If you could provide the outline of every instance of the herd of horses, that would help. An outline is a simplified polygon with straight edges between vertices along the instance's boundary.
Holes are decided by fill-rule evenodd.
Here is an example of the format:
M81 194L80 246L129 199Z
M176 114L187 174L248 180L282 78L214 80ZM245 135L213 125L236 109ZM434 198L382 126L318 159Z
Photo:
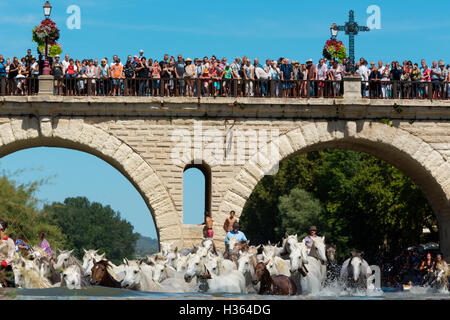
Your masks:
M84 250L83 261L77 260L72 251L59 251L55 259L50 258L44 251L37 248L26 258L17 252L12 263L16 288L39 288L66 287L70 289L79 289L90 286L99 286L153 292L195 292L274 295L316 295L325 287L337 283L349 290L374 290L374 276L367 262L356 251L340 266L335 262L336 247L325 245L325 237L316 237L310 247L293 235L286 234L280 246L270 244L251 247L248 242L239 243L231 239L227 250L223 253L217 251L212 239L204 239L200 244L184 249L172 248L172 243L161 243L161 251L144 259L136 260L123 259L123 264L116 265L107 259L105 254L98 254L98 250Z

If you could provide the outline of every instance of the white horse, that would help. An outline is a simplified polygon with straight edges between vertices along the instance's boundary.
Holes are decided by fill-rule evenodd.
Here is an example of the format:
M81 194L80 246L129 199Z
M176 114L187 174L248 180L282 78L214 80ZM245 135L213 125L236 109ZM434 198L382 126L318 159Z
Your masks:
M267 257L263 251L263 262L266 263L266 267L270 274L273 275L280 275L291 276L290 267L290 262L289 260L285 260L278 256L273 256Z
M244 275L246 287L248 293L258 293L260 284L254 285L252 281L255 273L255 266L257 265L258 261L255 254L247 253L241 253L241 254L238 260L238 271Z
M323 286L325 283L326 276L327 260L326 252L325 237L317 237L313 239L313 243L309 250L308 256L311 257L315 258L320 264L321 268L321 282ZM303 243L306 245L305 241Z
M213 272L216 275L221 275L232 271L233 270L237 270L237 266L233 261L216 256L211 253L208 253L205 262L209 270Z
M355 251L351 251L352 257L345 260L342 266L340 276L340 282L343 287L347 289L359 289L361 290L372 289L372 270L367 262L361 257L361 253Z
M168 253L172 251L171 246L172 248L173 242L161 242L161 251L160 251L163 257L166 257Z
M83 257L83 260L82 269L84 273L84 276L89 277L91 277L92 273L92 268L94 264L93 260L97 261L106 260L105 253L101 254L103 255L98 255L98 250L87 250L83 249L85 253Z
M184 256L179 254L177 255L177 259L175 263L175 268L177 272L184 272L186 269L189 258L192 256L192 253L187 254L189 255Z
M321 290L323 278L321 264L318 259L308 255L306 245L302 242L301 242L294 245L290 254L290 270L293 278L297 286L298 293L313 295L317 295Z
M37 266L42 277L44 277L48 279L54 286L58 286L61 281L61 275L57 273L54 267L52 259L48 256L40 256L40 257L33 260L33 261Z
M208 270L203 260L205 259L198 255L194 255L188 264L186 272L184 276L185 281L190 283L193 278L197 276L197 282L200 284L199 289L202 291L206 291L209 293L246 293L245 280L244 276L239 271L235 270L225 274L217 276L212 271Z
M172 267L163 261L158 261L154 266L153 281L160 283L162 291L167 292L192 292L195 284L189 284L184 281L183 273L177 271Z
M81 289L82 286L86 286L86 284L83 284L82 277L82 272L80 267L76 265L73 264L69 266L63 271L61 278L61 287L65 286L69 289Z
M279 256L281 251L282 251L282 248L279 248L275 245L271 245L271 244L269 240L268 245L263 245L263 253L266 259L268 259L272 257Z
M282 249L280 253L280 255L289 255L291 252L294 246L298 243L298 239L297 234L293 235L289 235L286 232L285 237L282 242Z
M125 275L120 285L124 288L141 291L160 291L161 285L153 280L153 268L150 266L142 262L135 263L131 263L127 260L126 260L124 271Z
M38 268L36 266L31 260L24 259L23 257L15 257L16 262L12 264L12 267L14 275L14 280L17 287L24 288L51 288L52 286L48 279L41 275Z
M73 251L73 250L67 251L69 250L63 250L65 251L61 251L57 258L55 268L56 270L65 269L72 265L76 265L77 266L82 270L82 264L76 257L72 255Z

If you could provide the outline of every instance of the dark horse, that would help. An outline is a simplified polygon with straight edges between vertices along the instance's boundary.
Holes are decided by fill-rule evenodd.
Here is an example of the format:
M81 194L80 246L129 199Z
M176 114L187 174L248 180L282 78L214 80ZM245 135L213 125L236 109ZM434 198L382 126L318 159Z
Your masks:
M294 281L290 277L283 275L279 275L271 276L269 272L266 267L267 263L259 262L255 268L255 272L252 281L255 286L259 282L261 282L260 287L259 294L278 295L295 295L297 292L297 287Z
M326 275L325 284L327 286L332 284L338 281L340 273L340 267L337 263L335 255L336 255L336 246L334 245L327 245L326 247L327 267L327 271Z
M97 261L93 259L94 265L91 270L92 272L92 276L90 282L93 285L103 286L106 287L121 288L121 283L113 278L108 271L109 262L106 260Z

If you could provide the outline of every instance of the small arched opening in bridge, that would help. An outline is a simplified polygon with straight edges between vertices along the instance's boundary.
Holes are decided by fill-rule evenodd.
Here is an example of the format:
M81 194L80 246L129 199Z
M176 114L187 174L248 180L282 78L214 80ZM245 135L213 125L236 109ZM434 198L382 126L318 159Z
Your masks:
M211 169L205 164L189 164L184 168L183 177L183 224L199 224L204 222L206 213L211 213Z

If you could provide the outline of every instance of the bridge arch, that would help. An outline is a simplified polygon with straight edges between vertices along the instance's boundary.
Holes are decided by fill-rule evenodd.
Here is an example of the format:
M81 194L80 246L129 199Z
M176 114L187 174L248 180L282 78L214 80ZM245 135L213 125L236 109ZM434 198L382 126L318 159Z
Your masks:
M336 120L332 121L304 121L298 126L280 136L277 142L268 142L278 145L281 160L302 153L329 148L346 149L368 153L391 164L403 172L419 186L431 205L438 221L441 250L445 257L450 257L450 163L427 142L403 129L388 124L372 121L355 121ZM259 161L256 153L243 167L236 176L233 183L225 195L219 209L219 217L224 220L230 210L235 210L237 215L240 215L245 204L257 184L264 176L263 165Z
M93 125L87 123L81 118L72 118L68 119L62 118L38 117L27 117L23 118L12 118L0 125L0 158L17 151L37 147L57 147L77 150L91 154L107 162L125 176L138 191L148 206L153 218L159 241L169 241L180 247L182 246L182 224L179 219L172 197L156 172L136 151L120 139L113 135Z

